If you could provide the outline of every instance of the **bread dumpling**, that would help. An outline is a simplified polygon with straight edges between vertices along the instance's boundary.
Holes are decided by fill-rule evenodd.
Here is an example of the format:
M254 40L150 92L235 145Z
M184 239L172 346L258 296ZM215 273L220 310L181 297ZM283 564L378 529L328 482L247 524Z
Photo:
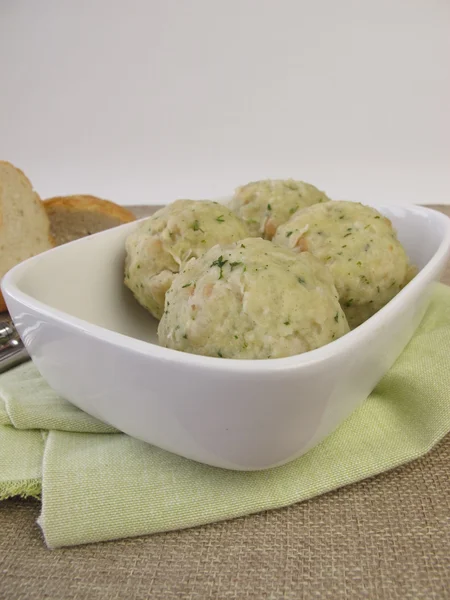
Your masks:
M273 242L299 252L309 251L328 267L333 276L343 309L352 328L361 324L391 300L413 276L414 271L390 221L376 210L358 203L343 201L334 201L323 204L318 204L297 212L289 221L279 228Z
M149 218L141 223L129 236L126 241L125 282L140 304L150 311L155 318L161 318L164 308L165 295L177 273L189 258L200 256L210 248L218 243L229 244L235 241L248 237L249 233L246 225L226 207L215 202L207 201L179 200L159 210Z
M318 348L338 338L350 330L338 300L338 295L330 273L318 260L308 253L300 255L259 238L248 238L229 247L215 246L198 259L189 261L174 281L166 296L165 311L158 328L159 341L164 346L181 351L223 358L246 359L263 359L285 357L302 353Z
M314 186L305 182L289 179L287 180L265 180L249 183L237 189L230 205L231 209L242 219L247 223L252 236L271 240L275 234L278 227L284 223L298 210L314 204L329 201L328 197Z

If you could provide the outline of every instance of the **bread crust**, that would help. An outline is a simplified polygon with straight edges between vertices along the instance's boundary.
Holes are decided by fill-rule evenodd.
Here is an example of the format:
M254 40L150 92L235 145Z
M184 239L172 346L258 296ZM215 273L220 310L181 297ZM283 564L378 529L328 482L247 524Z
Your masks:
M52 209L62 207L69 211L87 211L100 213L117 219L123 223L127 223L136 220L135 215L130 211L108 200L102 199L91 195L79 194L81 195L59 196L50 198L45 200L43 204L47 211L47 214L51 214Z

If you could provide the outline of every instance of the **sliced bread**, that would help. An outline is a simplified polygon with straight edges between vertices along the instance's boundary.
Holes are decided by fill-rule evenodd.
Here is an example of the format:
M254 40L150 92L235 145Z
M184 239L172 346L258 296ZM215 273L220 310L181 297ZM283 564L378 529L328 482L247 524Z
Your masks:
M8 162L0 161L0 278L15 265L28 258L51 248L54 244L50 231L50 223L43 205L38 195L34 190L28 178L18 169ZM0 312L7 309L0 291Z
M51 224L51 232L58 246L62 244L135 220L136 217L128 210L112 202L89 195L73 195L49 198L43 202Z

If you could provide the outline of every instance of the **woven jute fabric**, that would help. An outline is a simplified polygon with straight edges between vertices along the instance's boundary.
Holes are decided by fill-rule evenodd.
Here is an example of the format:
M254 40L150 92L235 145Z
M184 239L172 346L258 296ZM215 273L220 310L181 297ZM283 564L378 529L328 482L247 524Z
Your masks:
M236 599L270 598L275 600L313 598L346 599L450 599L450 435L442 442L423 458L395 470L291 507L198 528L114 542L50 551L44 547L36 521L41 506L36 501L10 500L0 504L0 599L113 599L125 598L204 599L213 598ZM450 284L450 268L442 280ZM439 207L450 215L450 208Z

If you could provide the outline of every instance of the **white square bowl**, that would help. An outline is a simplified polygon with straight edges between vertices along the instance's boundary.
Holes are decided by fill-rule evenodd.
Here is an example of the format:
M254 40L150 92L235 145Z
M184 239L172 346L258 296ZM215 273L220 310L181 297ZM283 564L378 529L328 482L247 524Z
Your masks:
M433 285L442 271L450 253L450 219L430 209L418 207L376 207L391 219L411 259L420 269L419 274L385 307L365 323L345 336L317 350L288 358L264 360L233 360L193 355L160 347L157 342L155 320L137 304L123 284L124 241L137 224L132 223L54 249L24 262L11 270L3 279L2 288L10 313L31 357L43 376L56 391L80 408L130 435L180 455L215 466L240 470L259 470L283 464L303 454L326 437L365 399L402 351L420 322L429 303Z

